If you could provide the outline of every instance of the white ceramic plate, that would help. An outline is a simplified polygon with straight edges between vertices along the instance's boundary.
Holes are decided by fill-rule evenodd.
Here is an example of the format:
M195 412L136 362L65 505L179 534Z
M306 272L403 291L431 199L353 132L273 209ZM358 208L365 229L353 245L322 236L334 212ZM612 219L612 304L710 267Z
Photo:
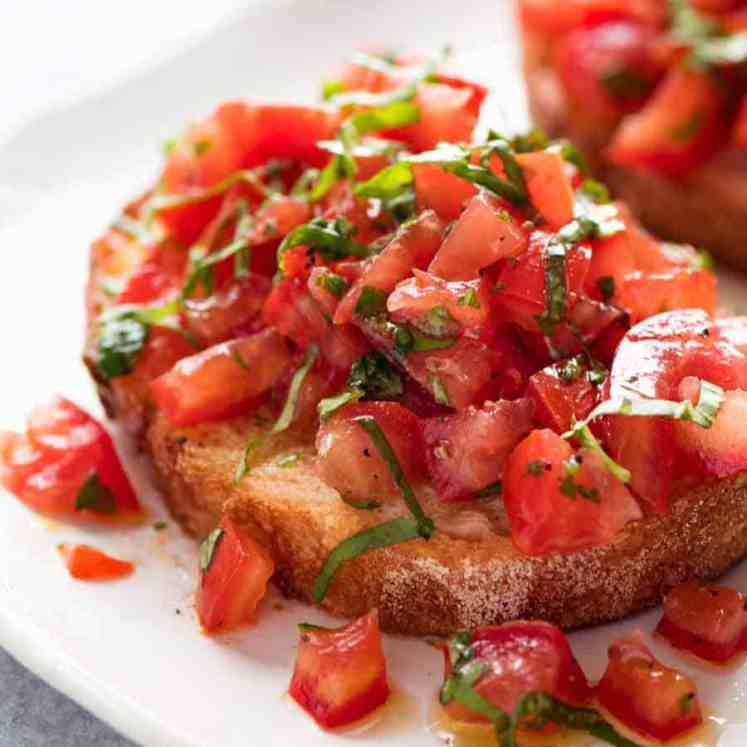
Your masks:
M115 88L32 121L0 150L0 244L5 262L0 306L3 340L1 410L3 427L21 427L25 411L57 390L101 413L79 358L83 326L82 303L88 245L124 201L144 187L157 171L159 142L176 132L187 118L204 113L221 99L236 96L311 100L322 75L352 47L379 42L428 50L448 42L465 54L462 60L498 88L489 113L499 127L520 126L525 119L507 5L488 1L443 4L373 0L361 4L338 0L302 0L259 5L179 56ZM172 523L162 533L147 527L120 532L87 532L44 521L4 494L0 503L0 643L33 670L136 741L151 747L225 747L274 744L315 746L371 742L401 747L436 745L441 738L430 730L433 696L441 676L441 656L420 641L387 639L385 645L398 696L377 725L356 735L323 734L285 695L293 662L297 621L325 622L322 614L271 594L255 628L216 640L200 635L191 602L195 576L195 547ZM680 664L696 677L706 703L728 724L719 730L721 747L743 746L747 740L747 676L739 668L722 675L683 660L654 641L652 646L664 661ZM54 549L58 542L85 540L138 563L134 577L118 583L86 586L66 575ZM610 638L638 627L650 633L658 615L651 613L623 623L573 634L573 647L591 677L600 676ZM129 466L154 520L164 516L144 464L123 445ZM747 566L726 580L747 590Z

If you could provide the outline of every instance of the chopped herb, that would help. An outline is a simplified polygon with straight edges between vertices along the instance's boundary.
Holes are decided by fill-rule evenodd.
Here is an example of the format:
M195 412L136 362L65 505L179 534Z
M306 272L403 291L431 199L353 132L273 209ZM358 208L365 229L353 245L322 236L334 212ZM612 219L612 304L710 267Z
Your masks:
M315 602L319 604L324 600L331 582L342 565L351 560L373 550L421 538L427 539L432 535L433 529L432 522L426 525L406 517L400 517L364 530L344 540L333 549L327 557L321 570L314 583L313 594Z
M322 218L316 218L311 221L292 230L285 238L277 250L277 258L278 274L281 278L285 270L284 263L284 255L291 249L297 246L306 246L315 251L326 261L332 261L346 258L350 256L366 257L369 252L367 247L354 242L355 227L343 218L338 218L334 221L328 221Z
M457 305L462 306L468 306L479 310L481 307L475 288L470 288L458 297Z
M173 137L167 139L162 142L161 147L162 154L167 157L175 150L178 144L178 138Z
M314 364L318 355L318 346L312 344L307 347L301 364L292 377L284 406L278 418L272 427L266 434L256 435L251 438L245 448L244 454L237 468L234 479L236 483L240 482L249 472L248 458L255 449L264 442L266 438L276 435L286 430L292 424L303 381Z
M430 374L428 379L432 393L433 393L434 399L438 404L450 407L451 403L448 393L440 377L435 374Z
M365 318L378 315L384 313L386 309L387 293L380 289L370 286L363 286L355 307L355 314L361 318Z
M596 283L605 302L609 302L615 295L615 284L614 277L610 276L602 276L597 278Z
M615 478L624 483L630 482L631 476L631 472L613 460L604 450L601 444L591 431L587 424L575 424L571 432L583 447L596 452L600 457L605 467ZM567 433L562 436L566 437Z
M577 380L582 374L585 368L581 356L575 356L556 366L556 368L559 378L566 383L571 383Z
M516 153L529 153L543 150L549 146L549 141L544 132L538 129L532 129L526 133L514 136L511 141L511 145Z
M322 86L322 101L328 101L345 90L342 82L338 80L331 80L323 82Z
M364 393L364 398L368 400L392 400L401 396L404 391L402 378L381 353L374 351L353 362L347 384L350 388Z
M326 270L317 277L317 285L337 298L341 298L349 288L349 284L347 280L341 276L329 270Z
M142 243L150 243L154 238L151 232L147 228L142 221L135 219L124 213L118 216L111 224L111 228L130 237Z
M359 197L374 198L385 200L393 200L404 194L408 188L414 184L414 174L409 163L402 161L398 161L383 169L367 181L357 184L354 189L354 194Z
M320 175L319 169L313 168L307 168L302 173L290 189L290 196L309 202L312 189L315 182L319 179Z
M114 495L108 487L101 483L97 473L93 472L86 480L80 488L76 497L75 506L76 511L86 510L101 514L110 514L115 512L116 508L116 503Z
M548 463L542 460L533 460L527 463L527 474L534 476L541 476L547 471L548 467Z
M276 466L283 469L292 467L299 462L302 457L302 455L298 453L293 453L282 456L276 462Z
M167 528L168 525L166 521L161 520L157 521L153 524L153 529L156 531L161 531Z
M591 172L588 162L582 152L576 146L569 142L565 141L557 146L560 154L565 161L577 167L579 171L582 175L587 175ZM549 150L554 150L556 146L551 146Z
M582 183L580 187L581 191L582 191L591 197L596 204L606 204L610 202L611 198L608 188L602 183L593 179L587 178Z
M722 66L741 65L747 62L747 33L742 32L719 37L713 37L702 41L694 48L694 58L698 64L710 66Z
M231 357L238 366L249 373L250 369L248 365L241 355L238 349L235 346L231 351Z
M679 700L679 705L680 711L683 716L688 714L691 708L692 703L696 696L695 692L690 692L683 695Z
M565 242L553 239L549 242L544 256L545 274L545 307L543 313L535 319L545 336L550 336L554 333L556 326L564 320L566 303L566 247Z
M134 312L125 312L119 315L113 315L103 320L97 345L96 358L97 370L105 379L109 379L130 373L148 337L149 331L149 325L138 318Z
M575 478L581 466L580 459L574 456L564 463L564 474L560 482L560 491L569 498L574 499L579 495L583 498L595 503L599 503L600 499L598 488L590 488L582 484L576 482Z
M374 510L380 508L382 504L380 502L373 500L357 500L343 496L342 497L343 502L356 509L363 510Z
M460 331L460 325L453 317L445 306L441 305L436 305L427 311L417 322L417 326L422 332L431 337L442 338L455 336Z
M195 153L198 157L210 150L212 143L209 139L203 139L193 143L193 148Z
M224 535L224 530L219 527L208 534L201 543L199 551L199 557L200 567L203 572L208 572L215 554L216 550Z
M318 404L318 413L321 421L325 421L330 417L339 409L347 404L359 401L365 395L362 390L352 388L348 388L335 396L323 399Z
M616 98L638 98L646 95L651 87L651 80L631 68L622 67L604 73L599 79L608 94Z
M498 496L502 494L503 490L502 482L500 480L481 489L475 493L475 497L480 498L486 498L491 497Z
M700 130L704 123L705 119L702 111L696 111L691 115L689 119L671 130L670 137L673 142L680 144L685 144L689 142L696 133Z

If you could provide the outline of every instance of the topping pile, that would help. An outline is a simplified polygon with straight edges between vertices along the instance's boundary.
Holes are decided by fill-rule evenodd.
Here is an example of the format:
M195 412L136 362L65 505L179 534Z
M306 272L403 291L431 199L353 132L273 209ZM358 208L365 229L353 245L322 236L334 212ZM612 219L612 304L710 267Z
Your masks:
M747 60L747 4L738 0L612 0L519 0L520 19L525 30L528 56L553 69L567 99L571 116L589 131L596 127L614 132L605 155L613 164L651 169L675 177L686 175L720 150L733 146L739 150L747 146L747 84L744 73Z

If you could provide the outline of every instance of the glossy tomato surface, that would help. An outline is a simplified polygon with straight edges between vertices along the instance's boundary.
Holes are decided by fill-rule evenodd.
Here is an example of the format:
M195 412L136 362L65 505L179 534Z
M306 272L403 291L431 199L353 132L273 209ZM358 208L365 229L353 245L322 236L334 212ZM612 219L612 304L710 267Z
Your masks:
M329 629L302 625L295 667L289 689L290 696L324 728L335 728L358 721L385 703L389 696L390 690L387 679L387 668L381 644L377 611L373 611L341 628Z
M86 581L100 581L117 579L132 575L135 566L130 562L114 558L92 546L84 544L63 544L58 545L58 550L71 576L76 579Z

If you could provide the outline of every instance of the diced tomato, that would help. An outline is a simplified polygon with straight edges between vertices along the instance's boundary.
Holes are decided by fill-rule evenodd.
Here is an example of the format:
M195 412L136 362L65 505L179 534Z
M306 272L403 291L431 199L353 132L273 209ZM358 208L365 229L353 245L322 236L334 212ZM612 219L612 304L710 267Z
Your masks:
M623 21L615 21L590 28L578 28L561 39L555 52L554 59L555 67L566 92L577 107L590 114L613 121L624 112L638 109L652 91L662 72L654 54L654 34L642 24Z
M182 285L188 257L186 249L173 240L166 239L152 246L143 262L128 279L124 288L117 299L117 304L146 304L165 299L176 293Z
M546 271L545 267L547 248L553 238L552 234L536 231L531 236L529 249L512 261L506 263L499 275L499 284L500 292L496 294L496 299L509 319L528 331L541 332L537 319L545 310ZM574 245L566 252L565 265L566 310L572 306L577 295L582 289L592 253L586 245Z
M294 671L289 690L290 696L324 728L335 728L358 721L386 702L390 692L387 677L387 667L382 648L377 611L373 610L366 615L341 628L331 629L301 625L300 639Z
M452 318L464 332L473 337L480 337L489 315L491 298L487 281L483 280L461 281L449 282L431 274L415 269L413 273L414 277L399 283L387 300L387 308L393 320L410 322L420 327L423 319L435 308L447 310L445 316Z
M416 123L385 134L394 139L402 140L417 152L432 149L440 142L462 143L470 141L478 118L474 102L473 91L467 88L456 88L438 83L421 83L418 87L415 102L419 109L421 115Z
M318 454L317 471L323 480L346 497L358 500L402 498L389 466L369 435L355 419L362 416L373 417L388 441L408 480L414 484L421 482L424 471L421 432L417 417L403 406L393 402L363 402L348 405L338 411L319 428L316 439Z
M619 346L604 392L606 398L618 399L635 397L681 400L680 383L689 375L705 379L728 390L747 388L747 359L734 347L711 334L712 320L703 311L685 310L657 315L633 327ZM713 470L719 477L740 461L739 451L731 445L743 405L740 393L736 392L710 429L694 432L686 424L663 418L618 415L606 417L606 434L611 456L632 472L631 486L652 511L667 510L675 481L696 468L706 470L705 477ZM676 469L679 448L680 467Z
M182 332L168 327L152 326L149 331L147 339L138 357L132 372L131 376L141 382L148 382L169 371L180 360L194 354L195 349Z
M670 740L699 725L702 721L701 708L695 685L689 677L678 670L665 666L654 657L644 643L641 633L636 633L612 644L609 649L609 661L605 673L597 687L597 696L601 705L628 727L645 736L664 741Z
M150 386L153 397L158 407L163 410L174 425L180 427L237 415L246 410L254 399L266 392L290 363L290 353L285 339L273 330L266 330L251 336L221 343L180 361L168 372L151 382Z
M432 209L445 221L455 220L460 216L469 200L477 194L477 189L473 184L432 164L418 164L413 167L415 182L416 206L419 211L426 209Z
M223 516L217 529L204 540L200 555L201 562L199 583L196 594L195 606L202 629L207 633L228 631L253 620L258 606L265 595L268 583L274 572L274 564L270 553L242 527L227 516Z
M342 324L353 320L357 303L364 287L375 288L387 294L391 293L397 284L409 276L415 268L423 268L428 264L438 249L443 235L444 223L433 211L428 210L423 212L414 220L403 225L379 255L371 259L360 276L339 304L334 319L335 324Z
M673 176L682 175L701 163L711 155L721 142L724 128L724 100L717 83L709 73L679 68L672 68L642 110L625 118L607 149L607 157L616 165L649 168Z
M599 396L597 387L590 383L588 376L588 368L581 358L574 358L549 366L530 377L525 395L535 403L534 421L541 427L551 429L560 435L570 429L573 420L583 420L591 411L597 402Z
M652 26L657 26L666 16L666 9L659 0L520 0L519 12L522 25L553 35L559 34L581 25L589 26L614 20L624 19L637 20Z
M355 229L355 241L362 244L369 244L394 232L397 227L396 222L390 213L384 209L380 201L375 201L357 197L353 193L351 180L344 180L336 183L329 191L322 204L324 209L323 217L332 221L338 218L345 218ZM361 174L360 179L364 178Z
M53 515L103 520L114 520L140 515L140 505L118 457L111 438L101 424L73 403L59 396L45 406L37 407L29 416L27 434L0 433L0 483L23 502L35 510Z
M353 363L371 350L371 345L360 330L351 324L336 325L328 330L319 340L321 355L332 367L347 374Z
M530 431L534 406L527 398L511 401L486 402L481 408L471 407L455 415L433 418L423 421L423 436L429 473L439 497L443 500L450 501L470 498L484 488L494 484L502 478L506 460L513 447Z
M747 8L739 8L724 15L722 19L724 33L731 34L739 33L747 31Z
M261 324L261 310L271 287L270 281L262 275L252 274L232 280L209 296L201 298L191 298L184 301L184 315L187 328L197 336L203 344L210 345L238 336L244 336L258 331Z
M510 523L512 540L519 550L530 555L541 555L551 552L569 552L610 543L628 522L641 518L642 514L635 500L625 486L607 470L597 452L583 449L576 454L567 442L551 430L535 430L515 448L508 459L504 484L504 502Z
M560 629L549 623L537 621L518 621L496 626L490 626L477 629L470 636L471 661L483 662L486 670L475 686L476 693L510 715L522 697L531 692L544 692L571 706L583 706L590 701L592 692L584 674L574 657L567 638ZM452 719L462 722L485 722L486 718L463 705L453 702L445 708ZM452 668L447 649L444 651L447 678Z
M519 220L507 208L504 202L484 192L480 192L468 203L467 207L444 241L428 268L429 272L448 280L471 280L478 277L480 270L506 257L515 257L528 247L528 237Z
M79 580L89 581L110 580L121 578L131 575L135 569L133 563L114 558L89 545L81 544L70 545L66 543L58 544L58 550L64 561L71 576Z
M519 154L516 158L522 169L532 204L552 229L559 229L574 219L574 194L570 180L567 175L566 163L559 153L543 151L533 153Z
M741 148L747 147L747 96L743 96L739 109L732 133L732 140L734 144Z
M274 286L264 305L262 315L264 322L292 340L299 346L304 347L320 338L328 331L330 324L320 307L309 292L305 273L297 278L287 277Z
M744 609L747 601L744 595L728 587L690 582L673 587L665 599L663 616L655 630L675 647L687 650L706 660L719 663L727 661L744 649L747 642L747 614Z

